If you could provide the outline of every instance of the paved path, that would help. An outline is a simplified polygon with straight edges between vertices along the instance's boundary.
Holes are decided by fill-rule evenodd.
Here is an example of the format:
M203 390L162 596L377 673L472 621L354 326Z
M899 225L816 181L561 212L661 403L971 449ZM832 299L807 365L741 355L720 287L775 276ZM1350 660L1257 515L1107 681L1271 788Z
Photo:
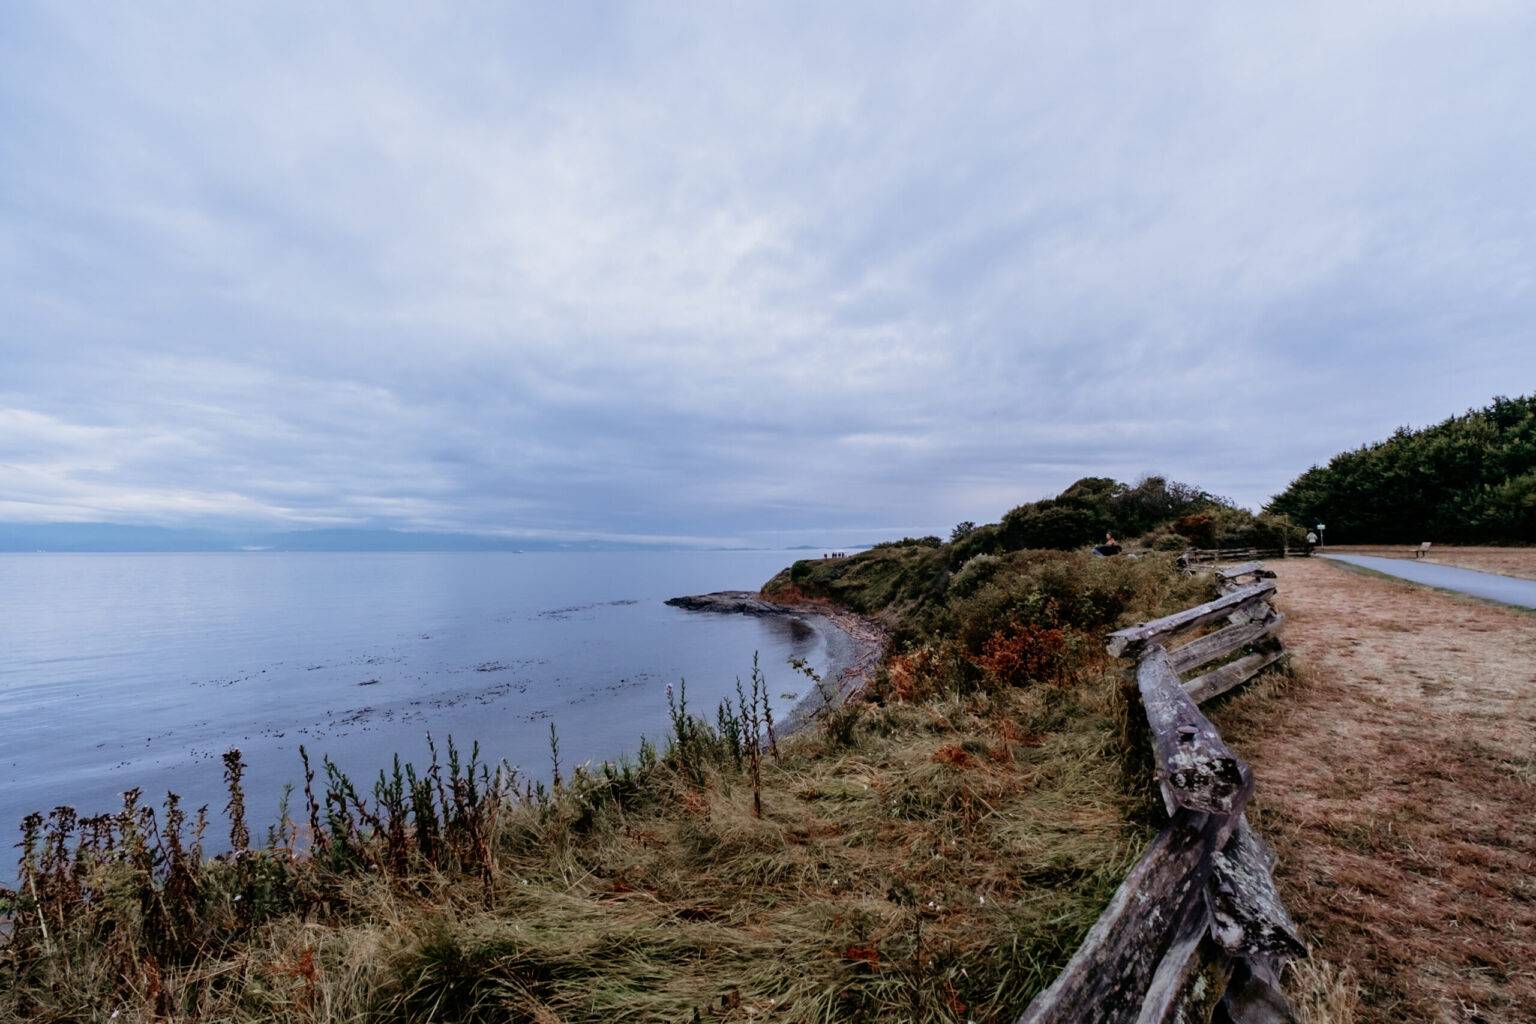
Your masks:
M1536 581L1421 561L1361 555L1325 555L1324 557L1370 569L1407 580L1494 601L1526 608L1536 608Z

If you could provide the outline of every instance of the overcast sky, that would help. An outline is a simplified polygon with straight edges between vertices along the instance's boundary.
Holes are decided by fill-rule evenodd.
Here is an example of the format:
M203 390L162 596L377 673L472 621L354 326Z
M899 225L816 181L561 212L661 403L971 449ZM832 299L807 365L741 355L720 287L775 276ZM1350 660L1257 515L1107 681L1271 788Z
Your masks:
M964 5L872 3L363 5L5 4L0 21L0 520L452 529L564 538L684 539L702 543L846 543L988 519L1087 475L1168 474L1255 506L1335 451L1536 387L1536 15L1530 3Z

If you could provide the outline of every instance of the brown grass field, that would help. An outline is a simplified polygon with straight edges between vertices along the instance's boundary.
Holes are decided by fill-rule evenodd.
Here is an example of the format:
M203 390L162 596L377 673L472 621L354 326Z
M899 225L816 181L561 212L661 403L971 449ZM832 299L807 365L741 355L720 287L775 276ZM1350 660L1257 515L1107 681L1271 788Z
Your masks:
M1303 1018L1311 1021L1511 1023L1536 1021L1536 615L1357 572L1318 559L1270 563L1279 574L1280 604L1289 618L1284 633L1298 667L1293 676L1277 675L1211 709L1214 720L1256 771L1255 823L1281 854L1278 878L1286 902L1315 947L1311 966L1303 965L1300 989L1315 989Z
M1536 547L1450 546L1433 545L1425 560L1441 564L1536 580ZM1326 549L1329 553L1369 555L1411 559L1415 556L1413 548L1401 545L1331 545Z

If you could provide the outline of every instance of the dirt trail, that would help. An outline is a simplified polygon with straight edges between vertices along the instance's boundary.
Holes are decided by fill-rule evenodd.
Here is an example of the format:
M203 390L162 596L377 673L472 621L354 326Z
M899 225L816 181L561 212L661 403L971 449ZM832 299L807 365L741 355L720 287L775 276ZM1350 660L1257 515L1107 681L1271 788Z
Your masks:
M1300 669L1294 680L1262 684L1212 710L1227 740L1252 763L1257 774L1256 823L1280 853L1279 881L1287 903L1323 958L1353 970L1362 991L1358 1021L1536 1023L1536 616L1361 573L1319 560L1270 562L1279 575L1280 604L1289 618L1284 635Z

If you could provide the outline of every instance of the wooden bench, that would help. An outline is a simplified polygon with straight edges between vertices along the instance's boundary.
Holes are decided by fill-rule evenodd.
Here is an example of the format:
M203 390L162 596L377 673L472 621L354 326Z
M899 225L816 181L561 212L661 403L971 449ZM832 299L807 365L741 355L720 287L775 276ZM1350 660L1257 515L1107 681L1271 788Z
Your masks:
M1426 541L1421 543L1415 551L1415 558L1418 559L1425 557L1431 548L1432 542Z

